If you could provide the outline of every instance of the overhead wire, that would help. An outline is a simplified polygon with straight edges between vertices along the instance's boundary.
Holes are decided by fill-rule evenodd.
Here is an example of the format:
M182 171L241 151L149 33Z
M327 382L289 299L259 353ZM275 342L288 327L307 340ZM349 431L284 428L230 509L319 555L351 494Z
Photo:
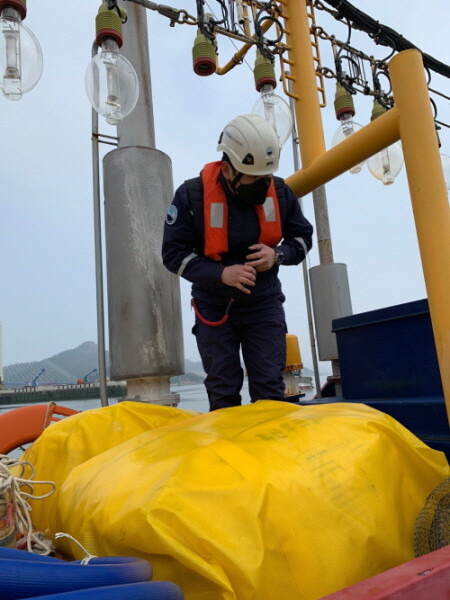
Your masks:
M422 53L424 66L445 77L450 78L450 66L445 64L426 53L393 29L387 26L382 24L357 8L346 0L320 0L319 5L325 3L336 9L337 13L330 12L337 20L341 20L340 16L350 21L354 27L368 33L376 43L394 48L398 52L409 49L417 49Z

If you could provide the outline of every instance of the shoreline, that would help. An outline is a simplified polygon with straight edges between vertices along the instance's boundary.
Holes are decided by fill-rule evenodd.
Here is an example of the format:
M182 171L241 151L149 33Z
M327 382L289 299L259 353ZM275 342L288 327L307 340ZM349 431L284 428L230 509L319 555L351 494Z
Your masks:
M99 383L84 383L82 384L66 384L51 386L25 386L20 388L0 389L0 406L6 406L18 404L33 404L31 403L71 400L95 399L99 397ZM107 394L108 398L115 397L125 397L127 393L127 385L121 382L107 382Z

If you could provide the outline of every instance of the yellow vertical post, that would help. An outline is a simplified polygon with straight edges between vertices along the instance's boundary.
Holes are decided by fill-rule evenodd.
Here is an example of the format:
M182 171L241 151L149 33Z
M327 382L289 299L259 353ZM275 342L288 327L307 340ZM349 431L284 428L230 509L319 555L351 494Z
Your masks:
M317 84L308 18L307 0L281 0L285 25L285 33L288 50L290 77L300 151L302 167L307 169L313 161L325 152L325 145L319 99L318 98ZM320 264L328 264L333 263L333 255L326 197L324 187L314 190L313 196L315 219Z
M432 113L421 55L418 50L409 50L399 54L391 60L389 67L395 104L399 112L399 127L403 148L405 163L429 304L435 342L448 416L450 422L450 210Z
M306 0L283 0L282 4L285 8L285 32L288 50L295 113L299 137L300 151L303 169L310 166L311 162L325 151L325 145L321 115L316 82L316 78L309 25L308 21Z

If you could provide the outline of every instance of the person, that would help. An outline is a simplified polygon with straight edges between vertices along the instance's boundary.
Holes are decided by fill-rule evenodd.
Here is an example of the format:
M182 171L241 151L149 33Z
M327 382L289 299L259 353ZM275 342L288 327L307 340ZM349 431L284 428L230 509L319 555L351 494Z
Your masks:
M248 378L249 393L252 402L261 399L284 400L283 371L286 359L286 327L283 303L285 299L278 273L280 265L297 265L304 259L312 244L312 226L302 214L298 201L283 179L273 176L279 166L280 148L277 133L263 117L250 114L236 117L222 130L217 148L222 153L222 159L205 165L199 177L186 181L177 189L166 216L162 248L162 259L166 269L192 282L192 302L195 312L195 324L193 329L206 377L204 381L211 410L240 405L244 373L240 358L241 351Z

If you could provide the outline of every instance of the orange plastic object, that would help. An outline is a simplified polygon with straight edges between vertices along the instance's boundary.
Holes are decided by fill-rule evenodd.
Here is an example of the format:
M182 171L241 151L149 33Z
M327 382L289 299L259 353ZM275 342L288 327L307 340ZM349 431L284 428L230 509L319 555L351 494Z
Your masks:
M13 450L20 447L25 444L30 443L37 439L44 429L54 422L65 416L73 415L79 413L76 410L60 406L53 402L47 404L36 404L15 409L7 412L0 415L0 453L7 454Z

